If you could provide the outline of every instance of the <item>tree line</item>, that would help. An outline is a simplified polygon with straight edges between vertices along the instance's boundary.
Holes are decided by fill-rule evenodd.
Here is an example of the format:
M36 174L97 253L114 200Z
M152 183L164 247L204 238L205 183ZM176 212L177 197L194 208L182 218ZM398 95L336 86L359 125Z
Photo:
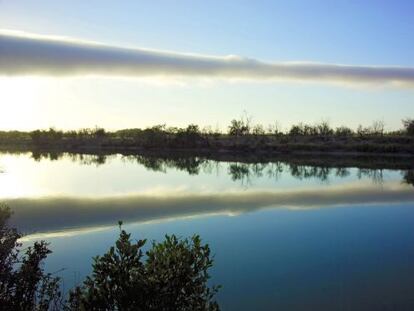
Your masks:
M338 152L393 153L414 153L414 119L403 119L403 127L396 131L386 131L384 121L375 121L369 126L359 126L356 130L343 126L332 128L326 120L315 124L300 123L293 125L286 131L281 130L277 123L272 126L253 125L250 118L243 117L231 121L226 132L206 127L202 129L197 125L191 124L184 128L170 127L164 124L141 129L137 128L109 131L98 127L87 129L64 131L53 128L28 132L0 132L0 148L5 149L18 149L18 148L65 151L69 152L109 150L128 150L135 151L147 149L166 150L183 150L242 153L261 152Z
M266 126L259 124L253 124L250 117L242 117L238 119L233 119L227 127L227 131L223 131L218 128L214 129L209 126L202 128L195 124L191 124L184 128L176 127L169 127L165 124L157 125L142 129L138 128L125 129L114 131L108 131L103 128L98 127L64 131L52 127L45 130L36 130L28 132L20 131L0 131L0 139L4 141L20 140L47 141L54 141L64 139L101 139L107 137L129 138L140 136L147 136L152 139L156 140L158 135L173 135L180 140L195 140L201 136L219 136L226 135L230 136L267 135L296 136L381 136L385 135L392 136L414 136L414 119L406 119L402 120L402 126L401 130L385 131L385 122L380 120L375 121L369 126L364 126L360 125L355 129L345 126L341 126L334 128L330 126L329 122L324 121L314 124L309 124L301 122L293 125L287 130L283 131L276 121L273 125Z

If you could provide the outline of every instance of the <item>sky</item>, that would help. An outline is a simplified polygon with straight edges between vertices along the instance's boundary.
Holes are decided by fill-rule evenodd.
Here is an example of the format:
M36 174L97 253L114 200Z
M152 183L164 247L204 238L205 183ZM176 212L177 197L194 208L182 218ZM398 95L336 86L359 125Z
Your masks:
M254 123L273 124L277 121L285 129L297 122L315 123L326 119L332 126L347 125L356 128L359 124L368 125L375 120L383 120L389 130L401 127L401 119L414 116L414 21L412 17L414 2L373 0L361 1L183 1L48 1L0 0L0 101L2 109L0 116L0 129L29 129L53 127L65 129L100 126L110 129L150 126L165 123L172 126L185 126L190 123L225 129L231 119L240 117L245 112L252 117Z

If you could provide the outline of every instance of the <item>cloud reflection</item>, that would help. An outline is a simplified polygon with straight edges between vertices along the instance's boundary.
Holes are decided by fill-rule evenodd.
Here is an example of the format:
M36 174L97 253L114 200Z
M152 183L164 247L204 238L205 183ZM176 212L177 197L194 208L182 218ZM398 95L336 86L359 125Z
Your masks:
M213 215L236 215L266 208L310 209L343 205L398 203L414 202L414 192L410 186L399 183L389 183L382 186L354 184L330 187L331 188L282 191L259 191L255 190L234 192L197 194L191 193L153 195L143 194L120 196L91 198L71 197L50 197L27 199L29 198L14 199L6 201L14 211L12 222L18 229L26 233L62 231L67 230L81 230L116 225L117 220L123 220L127 222L139 222L160 221L172 219Z

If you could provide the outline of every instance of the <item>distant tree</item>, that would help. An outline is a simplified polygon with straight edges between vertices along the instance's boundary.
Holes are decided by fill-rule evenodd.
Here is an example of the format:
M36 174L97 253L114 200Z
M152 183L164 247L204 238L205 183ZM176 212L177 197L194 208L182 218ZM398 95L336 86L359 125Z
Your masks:
M280 125L278 121L276 121L272 124L268 125L267 129L267 133L269 134L278 135L282 134L281 126Z
M174 147L181 146L190 147L194 147L198 145L201 141L205 141L202 135L198 126L199 125L191 124L184 129L177 129L175 133L173 134L175 137L173 144Z
M378 135L383 136L384 134L385 126L385 122L382 120L377 120L375 121L374 121L371 127L371 134L374 135Z
M292 125L289 131L289 135L293 136L297 136L304 135L304 127L302 123L297 124L299 125Z
M359 125L357 129L357 133L359 137L364 137L370 134L371 132L372 131L368 128L364 127L361 125Z
M411 136L414 136L414 119L406 119L402 120L406 133Z
M93 134L91 134L97 138L101 138L105 137L107 133L106 132L104 128L95 127L94 131L93 129Z
M245 110L242 116L241 116L239 120L235 119L232 120L230 126L228 127L229 133L230 135L235 136L241 136L250 134L251 128L252 117L248 115L246 111Z
M345 137L349 137L353 135L354 133L352 129L348 127L344 126L340 126L335 129L335 134L336 136Z
M334 131L333 130L330 126L328 121L323 121L316 125L318 135L324 136L328 136L333 135Z
M252 130L252 134L255 135L259 136L261 135L265 135L265 130L263 126L259 124L258 124L254 126Z
M311 126L306 124L302 126L302 129L303 135L308 136L315 136L319 134L317 126Z
M167 142L168 136L166 130L166 126L167 125L163 124L162 125L158 125L148 128L144 129L140 135L142 139L145 146L152 147L157 147L161 146Z
M250 129L249 125L245 124L246 123L242 120L239 120L233 119L229 127L229 134L233 136L240 136L249 134L250 130Z

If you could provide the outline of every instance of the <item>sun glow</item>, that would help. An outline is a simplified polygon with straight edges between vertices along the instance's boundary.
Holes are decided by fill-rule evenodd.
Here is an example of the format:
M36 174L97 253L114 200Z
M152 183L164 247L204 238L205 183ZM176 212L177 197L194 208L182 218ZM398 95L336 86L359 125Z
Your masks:
M32 129L36 123L35 120L41 117L42 112L39 105L42 101L42 94L41 89L47 83L46 79L40 79L29 77L10 78L4 77L0 77L0 101L1 105L0 122L0 130L11 130L20 129L18 130Z

